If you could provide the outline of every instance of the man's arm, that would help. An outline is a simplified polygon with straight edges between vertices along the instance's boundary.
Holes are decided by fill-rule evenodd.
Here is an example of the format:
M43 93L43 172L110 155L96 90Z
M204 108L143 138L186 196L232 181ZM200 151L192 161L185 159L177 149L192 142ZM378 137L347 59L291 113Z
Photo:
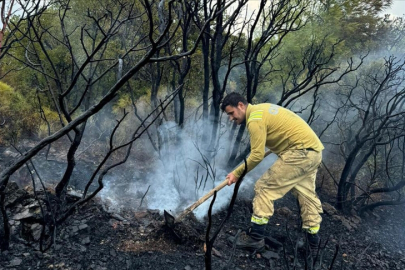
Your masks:
M248 172L258 165L263 159L265 154L265 149L267 134L266 128L263 120L262 119L255 121L250 121L247 126L249 131L251 148L251 152L247 160L247 166ZM227 176L228 181L228 185L236 182L244 171L244 164L243 163Z

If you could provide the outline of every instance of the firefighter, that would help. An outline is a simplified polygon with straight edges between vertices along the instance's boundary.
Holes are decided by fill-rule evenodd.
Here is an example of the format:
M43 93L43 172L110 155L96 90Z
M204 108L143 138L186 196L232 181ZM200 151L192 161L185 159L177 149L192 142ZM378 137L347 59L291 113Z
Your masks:
M323 145L315 133L305 121L293 112L280 106L268 103L255 105L249 104L243 96L237 93L230 93L224 99L221 106L222 111L226 112L231 121L235 121L238 125L246 124L250 137L251 152L247 160L247 172L251 170L263 160L266 147L279 157L274 163L257 181L254 188L255 194L253 201L253 213L249 230L241 233L236 241L237 248L263 250L265 246L264 237L265 226L274 212L274 201L282 197L291 190L297 198L299 203L302 222L302 229L306 232L309 245L312 251L317 250L320 240L318 233L320 228L322 208L321 203L315 191L315 184L316 174L322 158ZM226 176L229 185L236 183L243 172L245 164L242 164Z

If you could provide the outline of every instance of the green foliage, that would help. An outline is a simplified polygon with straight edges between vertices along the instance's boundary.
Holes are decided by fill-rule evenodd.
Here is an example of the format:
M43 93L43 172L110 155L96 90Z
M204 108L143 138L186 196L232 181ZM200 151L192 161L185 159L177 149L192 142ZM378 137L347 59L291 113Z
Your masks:
M381 17L380 13L392 3L388 0L370 1L358 0L354 1L340 0L330 0L318 2L312 2L313 6L308 6L305 14L306 24L302 29L286 36L277 56L270 62L265 64L262 74L268 74L266 79L260 84L258 98L262 101L271 99L272 102L277 102L283 83L290 87L296 82L289 80L282 82L282 78L288 77L288 72L302 72L298 81L305 79L306 73L301 71L303 59L308 55L308 50L312 46L322 48L319 53L324 60L333 52L334 56L329 63L330 67L339 66L350 58L356 58L355 55L364 55L378 51L382 48L394 48L404 43L404 25L403 20L390 21ZM267 46L272 46L271 41Z
M0 144L4 144L8 142L12 142L14 143L18 140L21 135L26 134L32 134L36 129L40 121L39 114L34 111L33 108L25 98L25 97L16 91L8 85L0 81L0 101L1 99L0 114L1 122L5 121L4 124L0 129Z
M324 29L336 37L345 41L346 49L353 53L364 53L370 50L378 49L381 38L378 34L383 19L380 15L380 12L391 5L391 0L366 1L364 0L328 0L319 5L314 18L319 25L319 30Z
M131 98L129 94L124 94L119 97L119 98L115 103L113 106L113 112L117 114L122 112L122 110L131 108L132 104Z
M128 10L131 6L136 10L142 10L141 3L137 1L101 1L93 0L85 1L73 0L71 1L60 1L41 16L40 20L33 22L38 29L39 21L44 30L40 33L46 50L41 50L39 44L23 39L19 45L13 47L0 65L2 75L13 70L18 71L9 73L4 79L19 94L32 103L34 102L37 89L44 90L41 94L41 103L47 108L45 113L52 123L56 123L58 119L54 102L50 95L50 88L53 92L55 97L69 86L73 76L91 50L104 36L95 27L94 18L101 18L97 23L106 30L111 22L105 13L107 9L115 15L120 3L127 3ZM394 37L387 39L394 30L399 34L403 29L403 23L385 21L379 16L379 12L389 5L391 1L383 0L376 1L354 0L328 0L326 1L312 1L305 14L298 20L307 20L307 25L299 31L292 32L286 36L277 52L278 56L267 62L261 71L262 74L257 101L277 101L276 97L280 92L283 77L290 71L290 63L300 64L309 46L324 43L323 55L328 55L337 40L344 40L333 48L336 56L331 65L358 52L366 53L368 49L376 48L382 44L393 43ZM96 54L95 59L103 59L103 61L95 61L84 70L83 74L89 78L94 71L94 79L122 56L126 50L139 41L137 37L145 33L133 31L133 24L146 24L146 14L138 14L140 18L124 26L113 36L105 47ZM201 92L203 85L203 65L201 47L199 47L195 54L191 55L191 69L185 80L185 95L187 109L190 104L200 105L202 98ZM113 107L114 114L131 106L131 97L136 100L150 94L151 72L136 74L127 90L124 85L125 93L120 93ZM117 81L117 70L115 67L89 88L88 104L83 104L75 113L80 112L97 100ZM244 91L244 66L242 65L233 69L228 80L228 91ZM80 77L72 94L67 96L66 101L68 109L74 108L79 101L88 83ZM174 70L173 65L161 63L163 74L159 91L171 87ZM247 37L243 35L232 56L237 63L243 60ZM135 54L124 59L123 75L142 54ZM63 25L69 37L74 59L63 42L67 42L62 32L60 18L65 15ZM183 49L181 45L181 36L175 36L171 42L174 51L179 52ZM238 40L236 31L223 48L223 55L230 53L230 44ZM191 27L188 48L190 49L198 32L197 27ZM59 8L68 3L70 7L65 14L59 12ZM34 65L35 69L29 68L23 63L27 57ZM155 9L154 21L158 27L159 19ZM278 41L276 36L267 46L273 46ZM40 134L44 133L47 127L41 123ZM56 79L60 80L60 89L57 84ZM220 72L224 72L226 65L221 68ZM138 31L146 31L147 27L142 28ZM121 19L125 19L124 11ZM43 76L42 72L51 76ZM31 37L36 36L31 32ZM156 28L156 34L160 31ZM30 105L33 109L36 105Z
M42 110L42 117L44 121L41 121L39 125L36 129L35 131L38 137L42 138L47 136L49 135L48 133L49 131L53 132L54 131L60 127L59 117L58 113L54 111L47 107L43 107Z

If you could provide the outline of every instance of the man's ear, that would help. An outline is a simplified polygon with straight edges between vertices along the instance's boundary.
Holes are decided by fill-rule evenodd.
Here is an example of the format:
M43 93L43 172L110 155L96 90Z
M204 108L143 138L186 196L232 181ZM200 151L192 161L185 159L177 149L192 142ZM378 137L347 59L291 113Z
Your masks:
M238 102L238 108L242 110L245 110L245 106L246 107L244 103L242 102Z

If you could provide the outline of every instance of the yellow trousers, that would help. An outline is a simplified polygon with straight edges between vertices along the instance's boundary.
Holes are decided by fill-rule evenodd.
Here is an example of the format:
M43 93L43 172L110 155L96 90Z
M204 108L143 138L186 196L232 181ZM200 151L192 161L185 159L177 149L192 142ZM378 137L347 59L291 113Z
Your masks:
M290 150L280 153L279 157L271 167L263 175L255 184L255 196L253 200L253 216L257 218L266 220L272 216L274 212L274 201L282 197L291 190L298 199L301 211L301 216L303 225L303 229L307 229L320 226L322 219L320 215L323 212L321 203L315 191L315 181L317 171L322 159L322 153L311 150L304 149L302 150Z

